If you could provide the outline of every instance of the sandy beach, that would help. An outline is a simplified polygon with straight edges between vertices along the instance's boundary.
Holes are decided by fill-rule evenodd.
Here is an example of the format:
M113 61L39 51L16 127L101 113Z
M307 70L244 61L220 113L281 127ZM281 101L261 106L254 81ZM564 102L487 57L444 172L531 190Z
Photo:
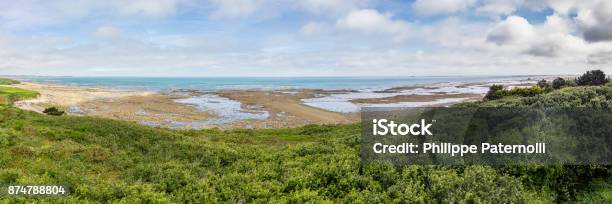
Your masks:
M142 97L151 95L154 92L142 92L119 90L115 89L95 88L74 86L47 84L41 84L26 82L22 82L19 84L11 85L11 86L24 89L36 91L40 93L39 97L35 99L20 101L16 102L15 105L23 109L41 112L45 107L56 106L59 108L64 108L91 101L101 99L105 99L120 98L130 96L142 96Z

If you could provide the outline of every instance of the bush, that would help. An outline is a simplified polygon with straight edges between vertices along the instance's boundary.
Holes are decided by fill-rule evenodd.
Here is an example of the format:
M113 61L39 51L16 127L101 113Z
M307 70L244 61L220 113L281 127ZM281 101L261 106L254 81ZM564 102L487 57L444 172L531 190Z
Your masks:
M592 71L588 71L584 74L576 79L575 81L578 86L595 86L602 85L606 84L609 80L606 76L604 72L600 70L590 70Z
M48 115L56 116L60 116L65 114L65 112L64 111L60 111L55 107L49 107L51 108L47 108L42 112Z
M539 81L538 80L537 86L542 88L544 91L545 92L551 92L553 89L549 83L544 79L543 79Z
M489 90L485 96L485 100L494 100L499 99L503 96L498 93L501 91L503 91L503 86L501 85L493 85L489 87Z
M538 81L537 86L544 88L544 87L548 86L548 84L546 80L545 79L541 79L543 80Z
M500 85L492 85L487 93L485 97L485 100L495 100L500 99L506 96L532 97L541 94L545 92L545 88L538 86L529 87L523 88L515 88L508 90L504 90L502 86Z
M539 86L532 86L534 87L518 88L514 88L510 90L503 90L501 95L504 96L516 96L527 97L531 97L544 93L544 88L543 88Z
M552 88L555 89L559 89L566 85L567 84L565 79L564 79L560 77L559 77L555 79L554 79L552 83Z

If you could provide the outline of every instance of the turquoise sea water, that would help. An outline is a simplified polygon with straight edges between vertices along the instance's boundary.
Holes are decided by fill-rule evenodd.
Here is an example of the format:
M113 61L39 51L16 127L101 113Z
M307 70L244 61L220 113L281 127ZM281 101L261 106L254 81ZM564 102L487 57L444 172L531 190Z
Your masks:
M366 89L386 88L395 86L417 84L428 84L444 82L473 82L522 79L528 78L528 76L455 76L403 77L216 77L212 78L162 77L150 78L152 77L61 77L39 76L22 76L18 77L12 77L20 80L41 83L72 85L99 87L109 87L125 89L132 89L161 91L165 90L186 89L210 91L226 89L277 89L298 88L321 89Z

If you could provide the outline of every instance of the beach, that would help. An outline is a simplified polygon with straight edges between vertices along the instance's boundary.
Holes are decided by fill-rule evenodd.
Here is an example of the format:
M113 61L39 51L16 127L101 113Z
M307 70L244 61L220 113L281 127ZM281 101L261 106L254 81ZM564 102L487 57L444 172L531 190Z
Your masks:
M462 82L443 82L386 87L381 88L337 89L291 88L259 89L254 88L242 89L199 90L193 89L168 89L161 91L123 89L115 87L85 86L48 83L24 82L10 86L37 91L41 94L38 98L15 102L15 106L22 109L40 112L49 107L56 107L70 115L79 116L91 116L130 121L157 127L197 129L208 128L276 128L297 127L309 124L337 124L354 123L360 120L359 110L363 107L401 107L446 106L460 102L481 100L491 84L503 84L507 86L527 86L535 84L536 79L526 78L502 81Z

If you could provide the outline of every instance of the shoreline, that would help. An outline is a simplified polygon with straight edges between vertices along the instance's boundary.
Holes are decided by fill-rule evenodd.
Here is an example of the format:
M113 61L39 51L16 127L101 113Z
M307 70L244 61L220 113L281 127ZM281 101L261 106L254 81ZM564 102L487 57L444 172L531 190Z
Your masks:
M382 89L364 90L343 89L339 90L307 89L286 89L272 90L250 89L232 89L213 91L202 91L186 89L177 89L169 91L139 91L110 88L25 82L9 86L37 91L41 94L38 98L16 102L15 106L22 109L40 112L45 108L54 106L66 111L68 115L91 116L131 121L147 125L172 128L193 128L197 129L217 127L222 128L276 128L295 127L310 124L327 124L354 123L360 120L359 108L371 106L396 106L407 107L430 106L447 106L459 102L481 100L489 85L501 82L454 82L423 84L413 84ZM509 87L533 84L536 79L526 78L522 80L506 81L502 83Z

